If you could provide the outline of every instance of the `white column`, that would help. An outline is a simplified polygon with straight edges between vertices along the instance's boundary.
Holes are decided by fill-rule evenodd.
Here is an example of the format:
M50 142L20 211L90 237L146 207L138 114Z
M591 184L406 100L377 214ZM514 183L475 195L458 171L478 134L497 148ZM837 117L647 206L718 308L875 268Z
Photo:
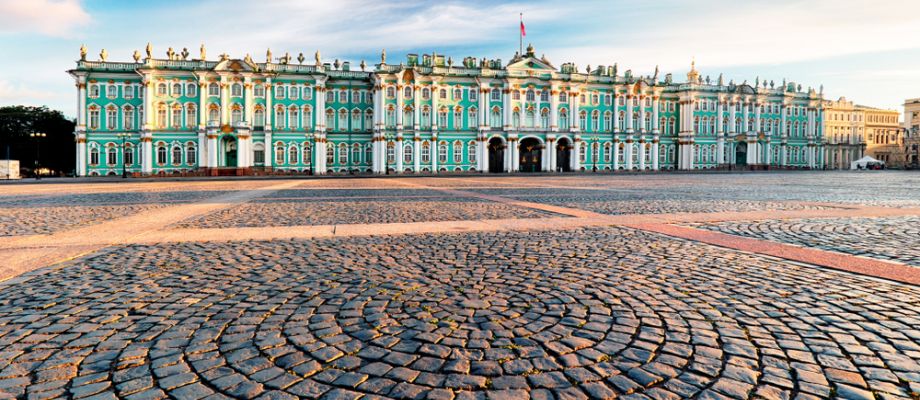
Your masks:
M265 169L272 169L274 161L274 148L272 144L272 131L273 125L272 121L274 113L272 106L274 95L274 89L270 78L266 78L265 89L265 100L266 104L264 116L264 146L265 150L264 165ZM323 111L322 103L324 99L324 94L321 89L321 85L317 85L315 92L317 108L314 111L314 115L324 116ZM314 165L321 165L321 160L314 159ZM315 124L316 129L321 132L322 126L319 124ZM319 169L314 167L314 173L319 173ZM322 118L317 119L322 121Z
M217 136L216 132L208 132L207 140L208 154L209 158L208 162L211 166L215 167L219 166L218 160L217 141Z
M220 115L220 124L222 125L230 123L229 112L230 105L229 96L229 84L225 76L220 76L220 106L221 110Z
M246 123L249 127L252 127L253 119L253 93L252 86L251 77L244 77L244 82L243 86L244 92L244 119Z
M435 133L438 129L438 120L439 92L439 86L433 83L432 88L432 110L429 116L431 119L431 130Z
M725 133L723 124L724 114L724 108L725 104L724 99L719 99L717 103L717 119L716 123L717 141L717 154L716 158L718 164L725 164Z
M154 126L155 111L153 108L154 84L151 77L144 76L143 89L145 92L143 104L144 114L143 130L151 130Z
M404 169L403 159L404 155L403 140L403 136L402 132L398 132L396 136L395 149L396 164L395 169L397 173L402 173Z
M413 88L413 108L414 106L413 115L414 119L413 126L416 131L420 129L421 98L420 93L420 88L417 84ZM431 97L436 99L436 96Z
M511 165L510 172L518 172L519 168L519 142L516 136L509 140L509 147L511 151Z
M484 83L480 83L479 89L480 93L478 99L479 106L477 112L478 110L479 126L480 130L484 130L484 128L488 126L487 116L489 115L489 97L490 93Z
M573 110L570 116L570 123L573 132L580 132L580 95L576 90L570 93L569 99L571 103L571 110Z
M322 174L323 170L321 166L325 164L326 153L325 155L325 148L323 144L324 138L321 132L314 132L313 137L313 145L311 148L314 154L312 159L313 171L314 174Z
M511 112L510 93L510 89L507 83L506 84L502 91L503 117L502 126L503 124L503 130L507 131L511 129Z
M659 160L659 136L656 134L653 139L651 151L652 151L651 157L652 161L652 170L656 170L656 171L660 169Z
M152 144L152 138L148 131L143 138L142 136L142 147L143 155L142 174L151 174L152 172L153 159Z
M761 114L762 102L758 101L754 103L755 113L754 132L758 134L762 132L761 125Z
M612 161L613 165L612 167L613 171L617 171L620 167L618 157L619 159L619 153L620 149L619 148L620 144L619 139L615 140L613 144L613 148Z
M729 105L730 109L729 110L729 128L728 126L730 136L734 136L739 132L735 132L737 120L736 107L737 103L733 100Z
M76 175L81 177L86 176L87 172L86 147L86 133L77 133L76 146Z
M207 85L205 81L201 78L198 84L199 88L198 92L199 96L198 117L198 128L203 134L203 131L207 125ZM204 151L204 147L203 144L200 148L203 153Z
M487 141L485 140L486 136L484 134L480 134L480 136L477 141L477 158L478 168L479 172L486 172L488 167L487 150Z
M398 80L396 86L396 129L399 131L403 130L403 116L404 112L403 107L404 107L403 96L403 86L400 80Z
M572 150L574 154L570 157L571 161L571 166L573 171L579 171L581 166L580 159L580 155L581 147L583 144L580 136L576 134L573 141L574 143L574 149Z
M76 130L85 132L86 128L86 82L84 76L79 76L77 86L78 90L77 109L77 119ZM147 103L147 99L145 95L145 104Z
M558 92L554 89L550 89L550 131L555 132L558 130L558 111L559 107L558 100Z
M626 133L631 135L634 131L633 122L633 97L631 94L627 94L626 99L626 116L625 114L626 122L625 120L626 126Z
M421 166L420 162L421 158L421 139L417 131L413 140L413 168L414 172L419 173L421 170Z
M438 173L438 164L439 146L438 144L437 133L432 134L431 161L431 167L432 173Z
M613 94L612 105L612 123L611 132L617 133L619 128L618 127L619 122L618 105L618 94L614 88Z
M749 106L751 103L745 100L742 104L742 130L745 134L749 134L750 132L748 128L749 114Z
M646 133L646 128L645 130L646 123L644 107L644 103L645 95L638 95L639 107L639 125L636 130L641 133Z
M645 156L647 149L645 145L644 138L640 138L639 143L638 149L639 149L638 159L639 163L639 170L644 170L645 168Z

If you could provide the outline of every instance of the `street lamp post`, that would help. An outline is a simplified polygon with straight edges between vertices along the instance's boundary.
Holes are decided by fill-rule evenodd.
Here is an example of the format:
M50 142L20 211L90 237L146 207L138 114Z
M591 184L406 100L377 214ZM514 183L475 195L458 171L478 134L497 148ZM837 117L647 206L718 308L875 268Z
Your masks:
M122 133L118 133L116 136L121 139L122 159L121 157L122 169L122 178L125 179L127 178L126 165L126 140L131 134L124 132Z
M46 137L46 133L37 132L33 132L35 133L30 133L30 137L32 137L36 142L36 158L34 163L35 173L35 177L37 181L41 179L40 169L39 171L40 165L39 161L40 157L40 150L41 140Z
M593 172L597 172L597 162L599 146L598 143L599 139L600 138L596 135L592 137L592 138L594 142L594 145L592 149L593 171Z

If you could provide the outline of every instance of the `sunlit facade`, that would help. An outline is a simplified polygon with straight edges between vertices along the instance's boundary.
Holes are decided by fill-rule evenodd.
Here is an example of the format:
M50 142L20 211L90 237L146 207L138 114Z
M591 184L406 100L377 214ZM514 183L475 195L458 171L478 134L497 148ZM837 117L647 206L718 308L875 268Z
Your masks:
M791 82L728 82L703 76L693 67L680 82L668 74L641 75L618 71L617 65L578 68L570 62L557 67L529 47L524 54L517 54L508 62L468 57L459 62L440 54L410 55L403 62L389 63L384 53L375 66L323 62L317 52L315 60L267 55L265 63L223 55L217 60L207 60L203 47L197 60L170 50L164 60L151 57L149 46L145 59L136 53L134 62L87 61L84 56L70 72L78 84L77 171L79 176L120 174L123 166L131 173L143 175L183 174L334 173L415 173L608 170L619 171L687 170L725 168L822 168L824 164L821 94Z

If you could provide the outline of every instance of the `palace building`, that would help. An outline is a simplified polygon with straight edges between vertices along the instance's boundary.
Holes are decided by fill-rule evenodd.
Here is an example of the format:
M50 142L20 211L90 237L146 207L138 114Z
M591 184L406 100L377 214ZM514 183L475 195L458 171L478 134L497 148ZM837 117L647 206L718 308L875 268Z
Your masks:
M537 57L532 46L505 64L501 60L467 57L458 63L442 54L408 55L404 62L390 63L383 52L377 65L323 62L318 51L312 61L288 55L274 58L269 50L264 63L222 55L216 60L208 60L203 45L198 58L190 59L188 51L166 51L166 58L154 58L149 43L144 58L136 50L133 62L110 62L104 49L98 62L86 60L86 47L71 74L77 83L76 171L79 176L128 173L140 175L188 174L235 175L270 173L408 173L612 170L683 170L725 168L824 168L823 94L791 82L727 82L702 76L692 63L685 80L677 81L669 74L641 75L618 71L617 65L580 68L569 62L557 68L545 56Z

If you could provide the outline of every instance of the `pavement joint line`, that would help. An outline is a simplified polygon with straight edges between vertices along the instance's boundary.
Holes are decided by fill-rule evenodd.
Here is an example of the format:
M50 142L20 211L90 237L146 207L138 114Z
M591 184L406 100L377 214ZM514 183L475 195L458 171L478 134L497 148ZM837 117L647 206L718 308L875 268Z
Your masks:
M23 273L69 260L80 255L107 247L132 243L147 235L152 234L175 222L245 202L284 189L298 185L299 181L287 181L282 183L228 193L185 204L164 207L133 215L114 219L98 224L90 225L46 235L32 235L24 237L0 238L0 254L6 256L5 263L0 269L0 282ZM37 245L46 245L42 247L33 247ZM104 240L93 240L97 238Z

